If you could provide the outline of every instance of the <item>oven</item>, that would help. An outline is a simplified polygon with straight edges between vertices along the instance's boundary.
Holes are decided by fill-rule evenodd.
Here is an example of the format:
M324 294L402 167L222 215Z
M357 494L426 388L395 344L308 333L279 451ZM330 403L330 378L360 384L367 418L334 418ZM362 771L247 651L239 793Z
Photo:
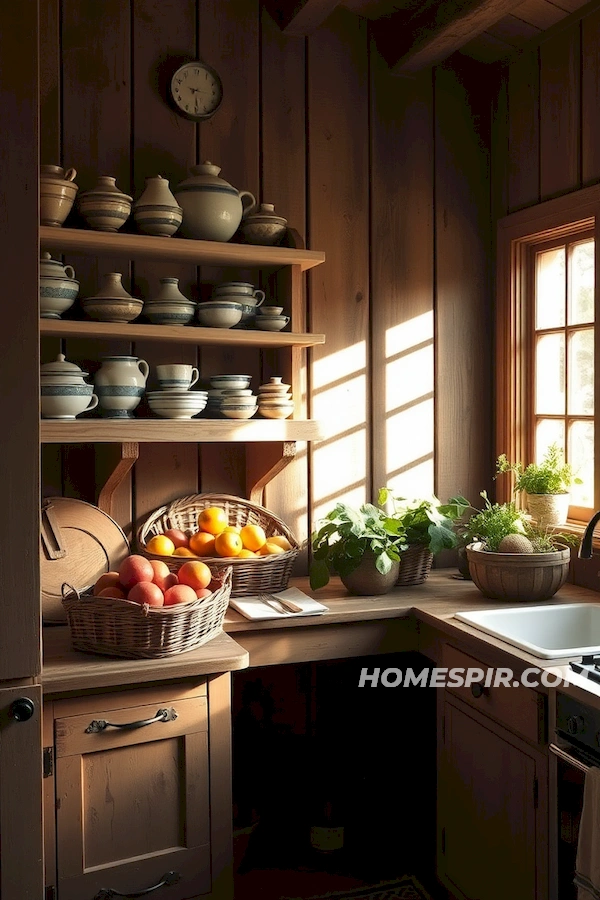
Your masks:
M558 692L556 703L556 728L554 741L550 743L550 808L551 812L550 857L550 900L577 900L577 890L573 882L580 820L583 802L583 791L586 772L592 766L600 766L600 710L587 705L572 697Z

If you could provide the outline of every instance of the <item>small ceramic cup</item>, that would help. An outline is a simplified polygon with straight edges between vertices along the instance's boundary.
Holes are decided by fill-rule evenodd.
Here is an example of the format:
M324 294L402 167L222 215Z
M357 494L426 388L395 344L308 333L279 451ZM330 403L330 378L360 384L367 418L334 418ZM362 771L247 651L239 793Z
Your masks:
M162 390L188 390L199 380L199 372L197 368L190 365L180 364L163 364L156 366L157 377Z
M277 306L272 306L261 306L257 311L260 315L267 316L281 316L283 309L283 307Z

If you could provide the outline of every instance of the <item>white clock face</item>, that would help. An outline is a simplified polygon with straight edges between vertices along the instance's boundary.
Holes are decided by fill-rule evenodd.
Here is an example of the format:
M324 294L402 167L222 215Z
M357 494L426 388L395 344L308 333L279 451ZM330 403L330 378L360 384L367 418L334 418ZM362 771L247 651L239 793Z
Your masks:
M182 66L176 71L171 80L171 90L174 101L178 109L188 117L200 119L210 117L218 108L222 99L222 86L218 74L205 64L197 62L191 62Z

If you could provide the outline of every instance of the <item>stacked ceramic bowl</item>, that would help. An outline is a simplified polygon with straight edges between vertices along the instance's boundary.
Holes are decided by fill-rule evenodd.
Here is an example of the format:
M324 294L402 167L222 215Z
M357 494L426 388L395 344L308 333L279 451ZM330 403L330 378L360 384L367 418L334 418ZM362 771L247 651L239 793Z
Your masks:
M210 382L212 390L208 392L211 400L211 409L214 414L233 419L250 419L257 411L257 398L250 389L251 375L218 375L212 377Z
M151 410L160 417L178 419L190 419L202 412L207 404L207 391L185 390L157 390L148 392L146 396Z
M214 286L210 302L223 304L228 303L236 308L241 307L240 320L232 327L246 328L254 326L257 308L264 302L265 294L262 290L255 288L253 284L245 282L223 282Z
M259 387L258 396L258 411L260 415L266 418L277 419L285 419L292 415L294 411L294 405L291 394L289 391L290 385L282 383L282 377L278 376L274 376L266 383Z

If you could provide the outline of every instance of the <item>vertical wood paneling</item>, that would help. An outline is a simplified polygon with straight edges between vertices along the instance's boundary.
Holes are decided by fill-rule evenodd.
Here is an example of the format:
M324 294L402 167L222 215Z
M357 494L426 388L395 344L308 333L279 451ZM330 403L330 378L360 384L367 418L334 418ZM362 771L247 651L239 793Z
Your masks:
M553 37L542 44L540 53L540 199L547 199L554 195L580 187L580 150L581 128L580 105L580 27L578 23L566 32Z
M473 500L478 498L479 491L489 486L492 472L491 425L491 348L489 162L487 147L487 99L477 88L484 81L479 65L464 65L462 72L443 66L436 70L435 100L436 116L435 156L436 200L436 493L443 498L460 491Z
M540 190L539 62L538 50L521 55L516 62L510 66L508 74L508 111L509 115L508 132L508 182L507 187L508 205L511 210L539 202Z
M412 80L398 79L390 75L386 65L373 49L371 56L372 100L371 130L372 148L371 292L373 488L390 485L398 496L424 496L434 492L434 370L433 263L433 110L432 71L428 70Z
M166 101L167 84L173 59L194 59L196 54L196 9L194 0L184 0L174 7L157 0L133 0L133 48L132 75L134 90L132 129L132 158L134 197L139 197L145 188L145 179L159 174L168 179L172 189L186 177L189 168L195 161L198 126L175 113ZM135 499L134 517L137 524L156 507L177 497L196 492L198 488L198 450L195 444L149 444L142 447L134 469ZM135 282L141 297L149 298L159 292L161 276L179 277L182 294L195 298L197 276L196 267L177 264L140 262L135 265ZM149 386L157 389L155 366L161 363L183 363L198 365L198 352L193 346L145 341L136 343L135 352L150 364Z
M261 17L261 198L266 202L274 202L276 211L288 219L288 223L305 238L306 232L305 188L306 184L305 77L305 41L285 36L267 12L263 9ZM266 487L264 504L284 519L301 543L307 536L308 475L306 449L302 448L294 461ZM274 353L265 356L262 378L272 374L284 374L281 367L282 354ZM304 369L301 379L306 384L306 354L301 351L296 354ZM305 327L306 313L304 308L302 320L294 327ZM301 558L297 565L306 566L306 560ZM301 402L305 410L307 399L304 395Z
M327 263L312 270L310 277L310 324L313 331L327 333L327 344L314 350L312 358L312 415L324 421L327 438L309 451L312 461L313 510L318 517L340 499L355 503L371 498L368 419L369 265L368 177L368 75L366 63L367 38L364 22L343 11L338 11L308 41L308 64L309 204L309 234L311 245L326 251Z
M600 177L600 124L599 120L600 100L600 11L596 11L583 19L581 25L582 80L581 101L582 105L581 120L582 182L583 186L597 181Z
M495 89L492 98L490 146L491 166L491 185L490 183L492 221L507 214L509 202L508 191L509 142L508 95L507 74L504 66L497 66L495 71L496 79Z
M61 65L60 50L60 0L42 0L39 5L40 28L39 32L40 56L40 160L41 164L60 164L61 156L60 123L60 84L61 78L60 69Z
M213 118L199 127L199 159L209 159L222 169L221 176L240 190L249 190L256 196L259 192L259 6L257 0L231 0L226 4L213 0L203 0L198 6L198 47L200 57L215 68L222 78L224 94L222 105ZM244 450L242 446L213 444L200 447L202 490L221 491L229 485L231 492L244 494ZM260 377L260 362L258 354L253 350L236 351L233 355L229 349L205 348L202 354L202 374L206 379L215 374L240 372L253 375L252 387L257 388ZM256 282L257 272L239 270L218 272L204 269L201 273L202 280L208 282L235 279Z

